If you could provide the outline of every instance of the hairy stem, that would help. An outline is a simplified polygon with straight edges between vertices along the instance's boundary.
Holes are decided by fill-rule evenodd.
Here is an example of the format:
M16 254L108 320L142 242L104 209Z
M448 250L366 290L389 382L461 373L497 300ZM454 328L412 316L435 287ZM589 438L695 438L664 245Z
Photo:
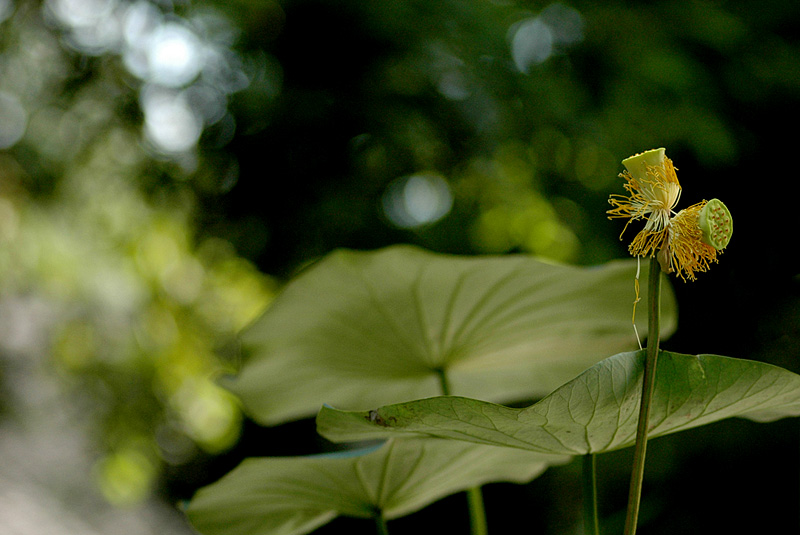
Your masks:
M589 453L582 456L582 473L583 503L584 535L600 535L597 496L596 461L596 454Z
M647 442L647 436L649 424L650 409L655 383L656 368L659 349L659 337L660 295L661 273L660 264L655 256L651 258L648 285L648 330L646 360L645 359L642 393L634 452L633 467L630 485L624 535L634 535L636 531L641 497Z

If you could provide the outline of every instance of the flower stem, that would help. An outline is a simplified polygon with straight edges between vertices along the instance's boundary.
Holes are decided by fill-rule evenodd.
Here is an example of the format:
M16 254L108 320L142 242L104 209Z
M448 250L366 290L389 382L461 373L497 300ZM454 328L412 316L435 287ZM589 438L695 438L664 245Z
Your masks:
M471 535L488 535L488 530L485 509L481 487L477 486L467 490L467 495L470 519ZM437 367L436 372L438 376L442 395L450 395L450 385L445 370Z
M582 476L583 498L584 532L585 535L600 535L597 496L596 461L596 454L589 453L582 456Z
M634 453L633 466L630 485L624 535L632 535L636 533L643 480L650 412L650 407L654 390L657 360L659 349L659 327L661 272L660 265L656 257L651 257L648 284L648 330L646 360L644 366L642 393Z

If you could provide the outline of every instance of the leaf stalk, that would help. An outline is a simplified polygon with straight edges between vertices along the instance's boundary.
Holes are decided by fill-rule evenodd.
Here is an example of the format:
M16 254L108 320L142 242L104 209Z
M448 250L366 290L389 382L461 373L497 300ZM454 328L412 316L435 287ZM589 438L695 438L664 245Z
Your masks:
M585 535L600 535L597 495L596 460L596 454L589 453L582 456L582 471L583 505L584 529Z
M481 486L477 486L466 490L467 494L471 531L471 535L488 535L488 530L485 509ZM437 368L435 371L438 377L442 395L450 395L450 384L446 372L443 368Z
M376 532L377 535L389 535L387 523L383 515L381 510L377 509L374 513L373 517L375 522Z

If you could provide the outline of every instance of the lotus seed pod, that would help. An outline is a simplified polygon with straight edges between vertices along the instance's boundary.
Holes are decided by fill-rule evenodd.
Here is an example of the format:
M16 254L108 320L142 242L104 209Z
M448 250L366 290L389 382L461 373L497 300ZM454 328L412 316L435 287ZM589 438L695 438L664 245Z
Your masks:
M732 217L727 207L719 199L712 199L706 203L704 207L700 210L698 224L702 232L702 241L718 250L724 249L728 244L731 238L732 232Z
M630 157L621 162L626 168L632 177L641 180L647 179L647 171L648 167L658 167L663 166L666 158L664 147L643 152Z

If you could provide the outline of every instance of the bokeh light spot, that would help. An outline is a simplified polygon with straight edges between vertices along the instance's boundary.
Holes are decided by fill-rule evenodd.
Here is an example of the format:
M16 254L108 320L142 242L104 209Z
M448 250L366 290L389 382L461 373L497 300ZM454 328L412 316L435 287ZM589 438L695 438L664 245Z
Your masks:
M520 72L528 73L532 67L541 64L549 58L553 51L553 37L549 27L538 17L527 19L516 24L510 30L513 36L511 42L511 52L515 65Z
M231 394L209 381L201 380L187 380L172 398L172 402L180 415L188 433L198 444L208 451L221 451L229 447L239 438L241 415L237 407L237 402Z
M100 489L105 498L112 504L120 506L131 506L139 503L148 497L151 488L157 471L154 462L138 448L132 447L127 447L109 455L99 461L95 469L95 475Z
M146 86L141 95L141 102L145 117L145 136L159 150L166 153L180 153L188 151L195 147L202 132L203 123L189 104L183 94L154 86Z
M117 15L118 2L114 0L50 0L47 5L50 13L67 31L65 37L68 44L74 48L86 54L93 55L98 55L117 48L121 39L121 32L120 21Z
M554 54L566 47L581 41L583 37L583 19L578 11L560 3L553 3L546 8L537 16L527 18L517 22L511 26L508 33L513 61L519 71L528 74L532 68L545 62Z
M174 23L161 24L150 39L148 50L148 63L151 82L171 87L180 87L192 81L199 74L203 67L202 56L202 44L196 35L190 30L182 25Z
M10 0L0 0L0 22L4 21L12 15L14 11L14 3Z
M24 134L28 123L28 115L17 97L11 94L4 92L0 92L0 149L5 149L12 146L18 142Z
M440 175L426 173L402 177L389 185L383 197L383 207L386 215L392 223L402 228L413 228L433 223L444 217L452 209L453 198L448 184Z

